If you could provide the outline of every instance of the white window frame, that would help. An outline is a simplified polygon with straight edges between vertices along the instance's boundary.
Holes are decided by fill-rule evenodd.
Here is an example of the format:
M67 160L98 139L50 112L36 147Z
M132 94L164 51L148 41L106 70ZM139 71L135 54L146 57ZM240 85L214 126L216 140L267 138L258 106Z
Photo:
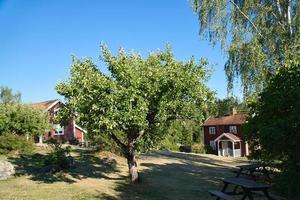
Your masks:
M237 126L233 125L234 126L229 126L229 132L231 133L235 133L236 135L237 131Z
M59 108L55 108L54 111L55 114L61 109Z
M216 127L209 127L209 134L216 134Z
M215 149L216 151L216 142L214 140L210 140L210 145L214 151Z
M54 135L64 135L64 127L60 126L60 124L54 124L53 126L55 133L54 131Z

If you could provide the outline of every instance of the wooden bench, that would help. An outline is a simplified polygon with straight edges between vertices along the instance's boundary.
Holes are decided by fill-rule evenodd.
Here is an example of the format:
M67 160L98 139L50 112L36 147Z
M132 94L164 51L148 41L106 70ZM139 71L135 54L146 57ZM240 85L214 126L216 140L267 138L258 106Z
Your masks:
M245 175L249 176L249 173L245 172L240 172L240 170L238 169L232 169L231 172L237 174L241 175Z
M288 200L285 198L280 196L270 193L269 192L269 196L270 196L272 200ZM263 196L265 195L261 192L259 191L255 191L251 193L261 196Z
M220 191L214 190L210 190L209 193L213 196L217 197L217 199L230 200L236 200L231 196L227 195L227 194Z
M231 177L233 178L225 178L223 181L224 185L222 189L223 194L227 188L228 185L233 185L242 188L243 192L243 196L241 199L245 200L248 196L249 199L253 199L252 195L254 191L261 191L267 199L272 200L272 199L269 195L268 189L270 188L270 185L262 183L259 183L252 180L240 178L235 178ZM235 187L233 192L231 193L235 193L237 188L238 187ZM226 194L230 194L231 192L229 193L227 190Z

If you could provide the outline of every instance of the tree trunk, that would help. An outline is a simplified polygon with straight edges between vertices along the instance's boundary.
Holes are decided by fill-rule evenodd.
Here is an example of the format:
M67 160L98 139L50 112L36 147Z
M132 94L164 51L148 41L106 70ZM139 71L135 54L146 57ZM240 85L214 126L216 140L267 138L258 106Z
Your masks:
M137 168L137 164L135 158L135 153L133 145L129 145L129 149L127 157L128 166L129 170L129 173L130 179L132 183L136 183L138 181L139 177Z

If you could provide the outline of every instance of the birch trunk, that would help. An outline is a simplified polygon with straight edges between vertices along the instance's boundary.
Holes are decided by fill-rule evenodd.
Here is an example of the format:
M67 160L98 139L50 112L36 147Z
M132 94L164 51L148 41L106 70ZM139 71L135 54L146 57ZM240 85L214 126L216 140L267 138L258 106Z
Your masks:
M287 17L288 25L290 36L293 35L293 31L291 21L291 0L288 1L287 10Z

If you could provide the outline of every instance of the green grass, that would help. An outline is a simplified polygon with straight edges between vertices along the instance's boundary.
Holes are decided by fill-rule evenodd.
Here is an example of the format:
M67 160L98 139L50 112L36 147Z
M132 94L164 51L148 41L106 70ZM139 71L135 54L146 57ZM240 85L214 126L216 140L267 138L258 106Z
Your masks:
M43 154L37 154L21 158L6 158L17 165L18 175L9 179L4 181L0 181L0 199L28 199L32 200L39 199L61 199L65 200L72 199L78 200L101 199L117 200L118 199L194 199L212 199L206 190L213 189L221 189L222 185L221 178L233 176L229 169L237 165L244 163L245 159L224 158L211 155L204 155L188 154L169 152L156 152L145 155L138 156L138 167L140 174L140 183L136 184L129 184L127 177L128 170L125 159L109 153L101 153L101 154L86 150L77 149L72 152L76 159L77 168L69 171L63 172L53 175L44 175L39 173L39 164ZM117 166L111 166L105 162L105 158L112 157L117 160Z

